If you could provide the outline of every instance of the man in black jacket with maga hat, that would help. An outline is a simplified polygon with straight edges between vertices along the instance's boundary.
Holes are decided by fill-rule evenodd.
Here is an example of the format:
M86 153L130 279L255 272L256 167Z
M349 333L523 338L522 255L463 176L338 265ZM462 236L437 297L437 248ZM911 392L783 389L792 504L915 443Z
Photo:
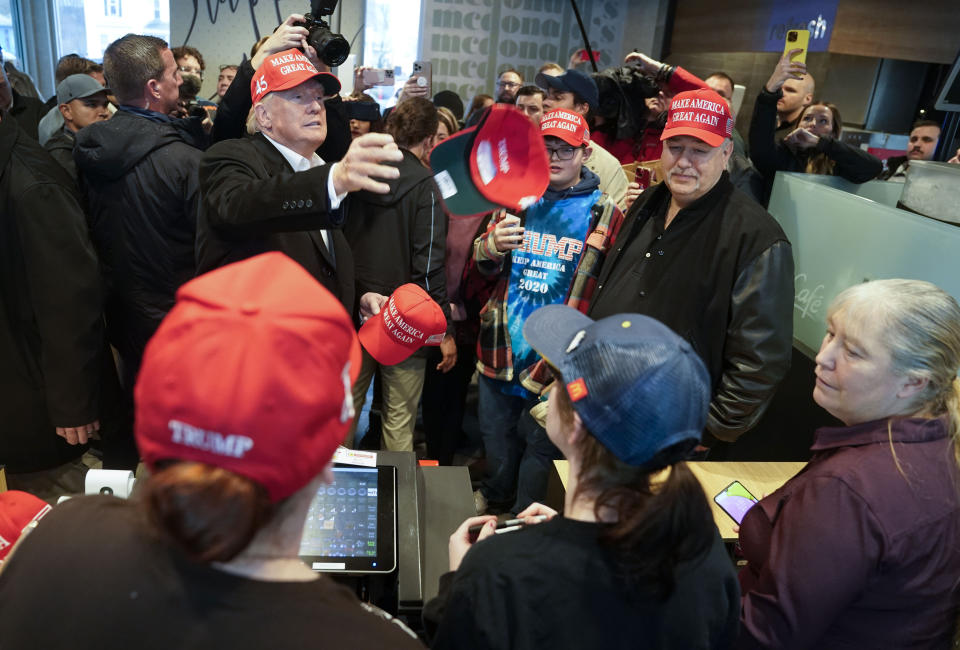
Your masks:
M268 57L253 76L251 91L259 133L249 139L224 141L214 146L204 155L200 165L201 207L198 218L197 257L199 273L267 251L281 251L305 268L352 312L354 304L354 268L349 246L340 229L346 217L346 193L362 189L383 194L389 191L388 186L371 178L394 179L398 174L397 168L378 164L385 161L400 162L402 155L388 134L369 134L353 141L342 161L327 166L315 152L327 135L325 96L337 94L341 86L335 75L319 72L299 50L291 49Z
M617 240L600 273L589 315L596 319L622 312L637 312L654 317L688 340L704 361L710 373L713 392L703 442L709 448L719 441L732 442L758 422L789 366L791 356L794 291L794 266L791 246L779 225L763 208L732 185L725 167L734 147L731 138L733 120L726 102L711 89L682 92L672 100L668 121L662 135L664 182L644 192L629 210Z

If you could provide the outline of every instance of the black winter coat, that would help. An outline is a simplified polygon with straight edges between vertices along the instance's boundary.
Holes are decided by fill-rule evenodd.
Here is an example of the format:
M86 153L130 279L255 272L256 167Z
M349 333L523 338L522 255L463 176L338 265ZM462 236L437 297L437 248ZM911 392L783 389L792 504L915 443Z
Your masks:
M14 117L19 127L35 141L38 141L38 125L47 110L43 102L37 98L22 95L13 90L13 103L8 113Z
M55 434L55 426L81 426L100 418L101 377L111 361L105 353L102 318L102 293L97 260L72 181L64 169L17 125L8 115L0 121L0 283L0 401L0 464L7 465L7 472L28 472L54 467L80 455L86 447L71 447Z
M52 136L47 141L43 146L53 158L65 168L76 184L77 176L76 165L73 156L73 151L76 140L75 135L64 127L59 130Z
M126 364L125 378L129 383L133 379L146 343L174 303L176 289L195 275L194 250L198 190L197 173L203 142L192 139L191 134L172 122L157 122L122 109L109 120L93 124L78 132L74 155L82 186L86 191L92 236L107 276L108 296L106 309L109 337Z
M758 422L789 366L792 350L794 267L791 246L778 223L756 202L733 187L725 171L712 190L681 212L659 238L651 243L649 251L633 250L645 223L659 215L671 198L665 183L644 192L629 210L617 240L603 265L588 315L596 319L619 313L640 313L656 318L687 339L705 362L714 388L706 428L715 438L731 442ZM629 267L624 259L642 260Z
M430 172L412 152L401 148L404 157L400 163L386 163L399 168L400 178L387 181L391 191L385 195L363 191L353 194L350 199L350 213L342 228L354 256L356 275L356 296L372 291L388 296L400 285L411 282L420 286L443 308L450 324L445 272L447 223L442 203Z

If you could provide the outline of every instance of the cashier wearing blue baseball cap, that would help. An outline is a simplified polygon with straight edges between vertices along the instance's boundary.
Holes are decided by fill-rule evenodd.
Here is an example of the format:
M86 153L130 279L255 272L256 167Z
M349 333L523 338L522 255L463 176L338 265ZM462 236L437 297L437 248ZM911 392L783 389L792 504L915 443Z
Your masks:
M553 369L556 381L549 393L546 433L569 461L563 515L537 503L519 513L510 533L491 516L470 517L450 536L450 572L440 578L440 595L423 610L428 629L437 622L432 648L474 647L480 638L486 647L537 648L732 647L738 630L739 590L734 570L726 555L701 486L682 460L699 441L710 400L710 378L702 361L689 344L660 322L639 314L619 314L595 321L567 305L551 305L535 311L525 322L522 335Z

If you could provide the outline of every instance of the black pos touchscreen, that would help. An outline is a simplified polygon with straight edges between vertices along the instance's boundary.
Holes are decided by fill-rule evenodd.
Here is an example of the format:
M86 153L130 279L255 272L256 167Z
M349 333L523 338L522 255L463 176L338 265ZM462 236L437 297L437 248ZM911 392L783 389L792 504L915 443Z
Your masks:
M335 482L320 486L310 508L305 524L299 555L314 570L325 572L364 573L390 573L396 568L396 515L395 470L394 466L360 467L336 465L333 470Z

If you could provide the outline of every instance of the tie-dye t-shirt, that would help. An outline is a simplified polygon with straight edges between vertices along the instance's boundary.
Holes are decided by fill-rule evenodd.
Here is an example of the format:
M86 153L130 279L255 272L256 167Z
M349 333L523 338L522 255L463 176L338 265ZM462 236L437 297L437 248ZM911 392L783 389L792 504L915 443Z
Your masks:
M538 356L522 336L522 327L527 317L535 310L545 305L562 303L566 297L583 249L591 219L591 208L599 199L601 191L595 191L558 200L542 200L527 209L524 225L525 231L522 247L511 252L511 273L507 295L508 325L516 379L504 387L505 392L526 397L531 395L519 385L518 378L521 371L536 362Z

